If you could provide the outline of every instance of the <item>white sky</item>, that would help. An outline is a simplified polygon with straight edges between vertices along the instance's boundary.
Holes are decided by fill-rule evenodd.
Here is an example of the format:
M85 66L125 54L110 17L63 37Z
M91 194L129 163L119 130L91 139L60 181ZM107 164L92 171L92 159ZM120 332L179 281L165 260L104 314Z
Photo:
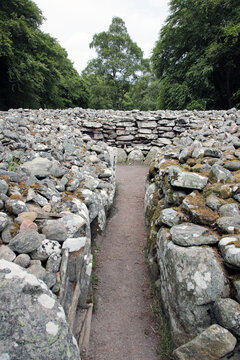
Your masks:
M42 11L46 19L41 28L44 32L49 33L58 40L61 46L67 50L69 59L74 63L74 67L80 72L86 67L88 60L93 59L96 55L94 49L89 49L89 44L92 40L94 34L107 30L114 16L122 18L125 23L130 36L144 52L144 57L149 57L157 39L158 41L159 32L165 21L168 15L169 8L168 6L169 0L67 0L33 0Z

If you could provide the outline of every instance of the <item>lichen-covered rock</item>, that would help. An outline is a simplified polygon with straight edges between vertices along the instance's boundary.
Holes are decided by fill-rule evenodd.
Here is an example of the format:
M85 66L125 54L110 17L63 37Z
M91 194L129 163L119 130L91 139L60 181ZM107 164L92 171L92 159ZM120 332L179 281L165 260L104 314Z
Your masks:
M54 253L60 255L61 251L61 248L59 242L57 241L46 239L44 239L41 244L37 249L30 253L31 259L35 260L39 260L43 261L48 259L50 255L51 255Z
M208 207L207 208L206 203L204 197L197 191L195 191L185 197L182 203L182 206L185 211L189 214L192 221L201 225L209 225L213 226L216 221L219 217L217 213L213 211Z
M199 175L199 174L181 171L180 167L174 166L169 166L167 170L169 175L169 180L172 186L191 189L199 189L199 190L203 189L206 185L208 181L208 178L204 176Z
M219 229L221 233L229 234L233 234L240 231L240 215L238 215L233 217L231 216L226 216L218 218L217 222L216 222Z
M227 330L218 325L212 325L192 340L178 348L173 352L174 360L191 360L195 359L208 360L218 360L233 350L235 346L237 341L235 337Z
M213 234L206 228L195 224L189 223L183 223L178 225L174 226L170 229L171 238L174 243L181 246L195 246L211 244L215 244L219 241L218 237Z
M0 358L3 359L33 360L37 359L42 360L69 360L80 360L79 352L76 341L73 337L66 320L64 310L44 283L38 280L34 275L30 274L17 265L4 260L0 260L0 280L1 284L0 301L0 308L2 309L0 313Z
M229 285L225 274L214 250L209 247L199 247L195 246L189 247L182 247L174 244L170 239L170 235L167 229L162 228L158 233L157 240L157 256L160 272L161 287L160 291L164 308L169 316L173 335L176 345L181 345L192 338L211 325L211 317L209 313L211 303L219 298L228 296L229 292Z
M218 244L221 253L226 264L230 267L236 269L240 269L240 241L239 236L233 236L229 237L229 236L221 239Z
M9 246L12 250L17 252L20 253L29 253L37 249L42 243L42 242L45 238L45 236L41 234L34 230L29 230L22 232L17 235L13 238L11 240L9 244Z
M9 212L15 214L13 215L17 215L23 212L27 212L28 210L28 208L24 201L16 199L10 199L5 202L5 204L6 208Z
M240 214L239 208L237 204L233 203L229 204L226 204L220 207L219 209L219 213L221 217L225 217L227 216L231 217L235 216L239 216Z
M184 215L178 212L171 208L167 208L167 209L162 210L160 214L160 218L162 223L170 227L174 225L180 224L183 219L184 219Z
M229 298L225 298L227 299L218 299L214 304L213 308L213 312L218 324L232 332L235 336L240 336L240 304L234 300Z

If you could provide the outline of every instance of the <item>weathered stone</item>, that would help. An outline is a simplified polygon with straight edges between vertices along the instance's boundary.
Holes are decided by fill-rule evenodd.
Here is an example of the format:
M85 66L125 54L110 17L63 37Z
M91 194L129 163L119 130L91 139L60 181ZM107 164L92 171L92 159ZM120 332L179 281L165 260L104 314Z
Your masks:
M208 360L217 360L221 358L225 355L229 353L233 350L235 346L237 341L235 337L227 330L218 325L214 324L208 328L199 335L192 340L178 348L173 352L174 359L179 360L191 360L195 359Z
M182 205L183 209L187 211L189 214L192 221L201 225L213 225L219 217L217 213L213 211L208 207L207 208L206 203L204 197L197 191L195 191L185 197L182 203Z
M170 227L178 224L182 221L183 217L183 216L173 209L172 208L168 208L161 211L160 216L161 222L166 225Z
M23 212L19 214L16 220L16 222L20 224L25 220L29 220L34 221L36 219L37 215L37 213L35 212Z
M177 225L173 226L170 230L171 237L173 242L178 245L183 246L197 246L201 245L214 244L218 242L219 240L216 236L211 233L207 228L197 225L190 223L184 223Z
M61 242L65 241L67 237L67 231L65 226L63 225L65 224L59 223L58 221L54 221L50 223L44 226L43 225L42 232L46 237L47 239L54 240Z
M209 247L200 247L198 246L184 247L176 245L170 240L170 235L166 229L162 228L158 233L157 240L157 257L160 271L161 291L161 296L165 311L169 316L173 336L175 343L179 346L191 339L212 324L212 320L209 312L212 302L221 297L225 297L229 295L229 285L225 274L214 250Z
M144 161L144 156L141 150L136 150L138 149L131 151L129 155L128 156L128 161L129 163L142 162Z
M179 167L175 166L169 166L167 169L169 176L169 180L172 186L183 187L181 188L197 189L201 190L205 187L208 181L208 178L197 174L195 173L183 172Z
M240 215L238 215L234 217L227 216L221 217L217 220L217 225L219 229L221 232L222 233L234 234L240 230Z
M32 176L36 176L38 178L44 178L51 174L52 162L46 158L44 158L38 157L31 161L27 162L26 162L22 165L21 166L21 170L25 171L28 175Z
M9 246L12 250L17 252L20 253L29 253L37 249L41 244L45 237L44 235L41 235L37 232L33 230L29 230L22 232L17 235L10 241Z
M226 163L225 165L224 163L224 168L225 168L231 171L235 171L240 170L240 161L236 160L235 161L231 161Z
M216 210L221 206L221 202L220 199L213 195L211 195L206 198L206 205L211 208L211 209L215 211Z
M66 228L68 237L78 237L84 234L85 234L85 228L87 224L86 220L81 216L71 213L66 213L64 217L58 220L57 219L57 223L62 225Z
M8 215L2 212L0 212L0 231L2 231L6 228L9 223L9 217L7 216Z
M37 249L30 253L31 259L36 260L40 260L42 261L48 259L50 255L54 253L59 255L61 252L61 248L59 242L57 241L46 239L44 240L43 240L41 244Z
M59 270L61 262L61 258L62 259L60 254L53 252L49 257L47 261L46 268L46 270L53 273L57 273Z
M8 261L14 261L15 257L16 259L16 255L8 246L4 245L1 245L0 248L0 259L4 259Z
M221 166L217 164L214 164L211 169L210 175L209 176L214 180L217 182L221 182L225 183L228 179L231 180L233 179L233 177L230 171Z
M221 150L214 148L205 148L204 151L204 156L207 156L215 158L221 158L222 154Z
M229 237L229 236L221 239L218 244L220 250L223 257L224 261L229 267L239 269L240 267L240 240L239 236L234 237L236 236Z
M118 148L116 149L117 153L117 163L125 163L127 160L127 155L125 150L120 148Z
M15 264L4 260L0 260L0 280L1 284L0 301L0 307L5 310L1 311L0 316L0 357L3 359L13 359L24 360L28 359L51 360L80 360L79 351L76 342L72 335L66 320L63 308L56 300L54 296L44 283L41 282L34 276Z
M15 263L20 266L24 268L27 268L30 264L31 259L29 255L27 254L20 254L15 258L14 263Z
M2 180L0 180L0 193L7 194L8 190L8 185L6 181Z
M28 210L28 208L26 204L22 200L14 199L10 199L5 202L5 204L6 208L9 212L15 214L13 215L17 215L23 212L29 211Z
M42 265L38 264L33 264L31 263L29 267L28 266L27 271L35 276L39 279L43 281L44 281L45 277L47 273L45 268Z
M226 204L220 207L219 209L219 213L221 217L228 217L239 216L240 214L239 208L237 204L233 203L231 204Z
M38 231L38 226L30 220L23 220L20 226L20 228L19 232L22 232L28 230L33 230Z
M229 298L223 299L219 298L214 304L213 308L213 312L218 324L232 332L235 336L240 336L240 304L234 300Z

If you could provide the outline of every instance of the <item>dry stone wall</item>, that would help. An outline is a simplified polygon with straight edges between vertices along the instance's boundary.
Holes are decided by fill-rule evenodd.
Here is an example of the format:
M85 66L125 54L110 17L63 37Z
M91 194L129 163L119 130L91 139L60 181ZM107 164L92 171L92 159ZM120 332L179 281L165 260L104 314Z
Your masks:
M239 121L224 121L216 119L203 125L210 130L203 134L203 129L189 131L187 145L182 145L183 139L178 138L178 145L167 146L154 158L146 182L146 195L145 199L146 221L149 230L148 243L148 262L153 277L160 292L163 306L170 322L174 343L177 348L174 352L174 359L183 360L199 358L206 359L223 359L227 358L236 359L240 358L239 338L240 334L240 287L239 283L240 273L240 211L239 207L240 197L240 141Z
M166 145L177 144L180 138L183 144L189 144L196 136L200 137L202 141L208 137L215 129L215 123L217 123L218 129L218 139L222 141L225 137L224 131L221 125L229 126L233 123L240 124L240 113L235 109L224 111L165 111L161 110L148 112L135 110L129 111L98 110L76 108L64 110L12 110L0 113L3 119L23 119L31 124L34 129L33 131L38 131L38 126L45 125L47 129L50 124L55 124L56 137L58 133L64 132L64 128L70 128L74 131L81 131L82 135L87 135L97 141L102 141L112 147L117 147L119 150L119 160L132 162L146 160L148 164L157 151ZM38 138L41 143L44 141L38 134Z

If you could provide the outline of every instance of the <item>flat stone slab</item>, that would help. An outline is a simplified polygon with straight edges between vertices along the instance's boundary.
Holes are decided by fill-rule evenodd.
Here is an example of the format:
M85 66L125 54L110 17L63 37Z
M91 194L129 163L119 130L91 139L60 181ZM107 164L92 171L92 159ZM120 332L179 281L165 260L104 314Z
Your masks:
M218 242L219 240L215 235L211 234L209 230L207 228L197 225L190 223L184 223L177 225L173 226L170 230L171 237L173 242L178 245L185 246L196 246L201 245L214 244Z
M204 331L199 335L189 342L176 349L173 353L175 360L191 360L195 359L208 360L217 360L224 356L233 350L235 346L237 341L235 337L227 330L216 324L211 326Z
M195 173L186 172L182 171L179 167L175 166L171 166L166 169L168 172L169 176L169 180L172 186L191 189L196 189L200 190L204 188L208 182L208 178Z

